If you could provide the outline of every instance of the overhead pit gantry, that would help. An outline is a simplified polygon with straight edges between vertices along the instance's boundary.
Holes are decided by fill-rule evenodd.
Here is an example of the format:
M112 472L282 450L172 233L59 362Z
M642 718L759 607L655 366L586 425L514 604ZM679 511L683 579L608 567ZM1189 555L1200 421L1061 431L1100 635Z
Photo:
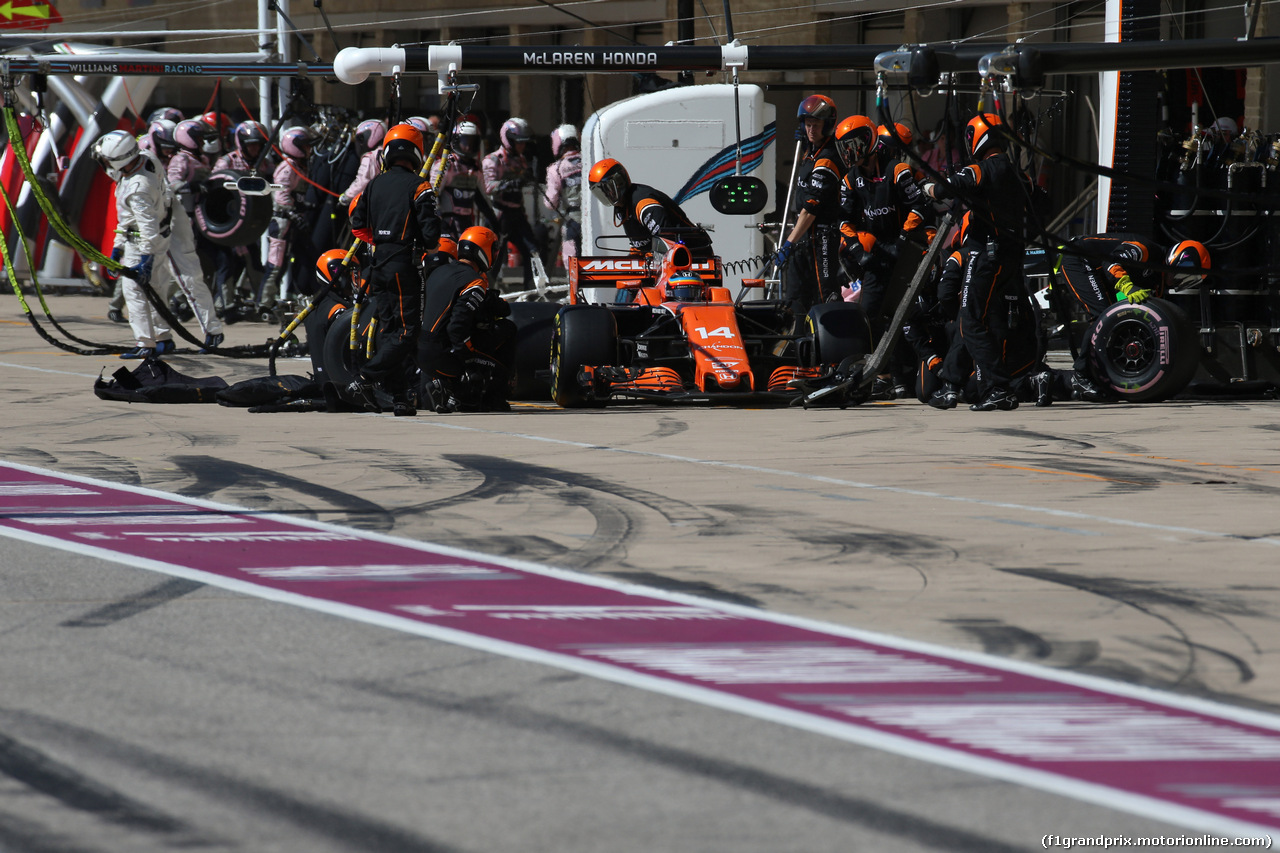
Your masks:
M926 91L940 85L941 74L976 74L985 79L1002 79L1010 89L1031 90L1041 88L1047 75L1194 67L1240 67L1280 63L1280 38L1231 39L1224 38L1186 41L1015 44L969 43L912 45L746 45L736 40L721 46L670 45L655 47L434 45L423 47L345 48L334 58L333 71L342 82L355 86L371 76L436 75L444 87L451 74L698 72L765 71L861 71L903 75L910 87Z

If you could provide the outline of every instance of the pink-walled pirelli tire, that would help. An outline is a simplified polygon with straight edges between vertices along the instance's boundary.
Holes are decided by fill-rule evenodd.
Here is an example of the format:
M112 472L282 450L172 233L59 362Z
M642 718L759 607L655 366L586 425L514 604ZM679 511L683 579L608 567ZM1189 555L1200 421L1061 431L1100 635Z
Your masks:
M1185 388L1195 373L1201 356L1196 327L1179 307L1161 299L1153 298L1139 304L1118 303L1107 309L1095 322L1086 337L1088 358L1096 378L1120 400L1128 402L1159 402L1174 396Z
M255 243L265 231L271 220L273 205L272 196L248 196L225 187L225 183L233 183L244 174L235 170L224 169L213 172L207 180L205 190L195 210L196 223L202 233L213 243L220 246L235 247Z

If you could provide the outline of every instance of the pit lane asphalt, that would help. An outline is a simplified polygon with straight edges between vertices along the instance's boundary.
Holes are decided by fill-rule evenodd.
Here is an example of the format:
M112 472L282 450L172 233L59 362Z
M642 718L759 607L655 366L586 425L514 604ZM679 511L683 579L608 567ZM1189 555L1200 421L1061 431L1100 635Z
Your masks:
M1011 413L937 412L913 402L816 411L630 406L583 413L527 404L500 416L259 415L215 406L139 406L97 400L91 378L126 362L64 354L38 339L12 301L0 326L6 460L538 562L1276 712L1280 705L1276 402L1026 407ZM1041 834L1157 834L1178 828L603 682L240 596L151 573L0 539L0 625L6 650L0 670L0 847L21 850L159 850L191 845L230 850L986 850L1038 848ZM50 299L58 319L82 337L125 342L127 328L105 322L105 299L66 295ZM179 355L170 361L189 375L263 376L266 362ZM229 343L261 343L267 326L231 325ZM307 363L283 361L280 372L304 373Z

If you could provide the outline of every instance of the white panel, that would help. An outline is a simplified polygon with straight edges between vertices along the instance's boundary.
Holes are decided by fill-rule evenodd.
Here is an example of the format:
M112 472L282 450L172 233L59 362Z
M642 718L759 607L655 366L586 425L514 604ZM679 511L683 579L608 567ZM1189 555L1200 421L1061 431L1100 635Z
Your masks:
M628 121L626 125L626 146L630 149L666 149L670 148L718 150L726 144L724 123L720 121Z

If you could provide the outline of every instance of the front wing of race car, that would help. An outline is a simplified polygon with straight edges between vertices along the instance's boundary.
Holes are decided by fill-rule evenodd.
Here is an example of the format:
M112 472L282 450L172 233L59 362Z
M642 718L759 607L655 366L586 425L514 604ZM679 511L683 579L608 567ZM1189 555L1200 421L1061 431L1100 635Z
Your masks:
M671 303L565 306L557 316L552 346L552 388L554 401L565 407L601 406L612 400L643 400L676 403L786 405L799 396L801 383L821 382L847 356L864 354L869 341L865 318L855 305L817 306L809 318L808 327L791 334L791 318L780 303Z

